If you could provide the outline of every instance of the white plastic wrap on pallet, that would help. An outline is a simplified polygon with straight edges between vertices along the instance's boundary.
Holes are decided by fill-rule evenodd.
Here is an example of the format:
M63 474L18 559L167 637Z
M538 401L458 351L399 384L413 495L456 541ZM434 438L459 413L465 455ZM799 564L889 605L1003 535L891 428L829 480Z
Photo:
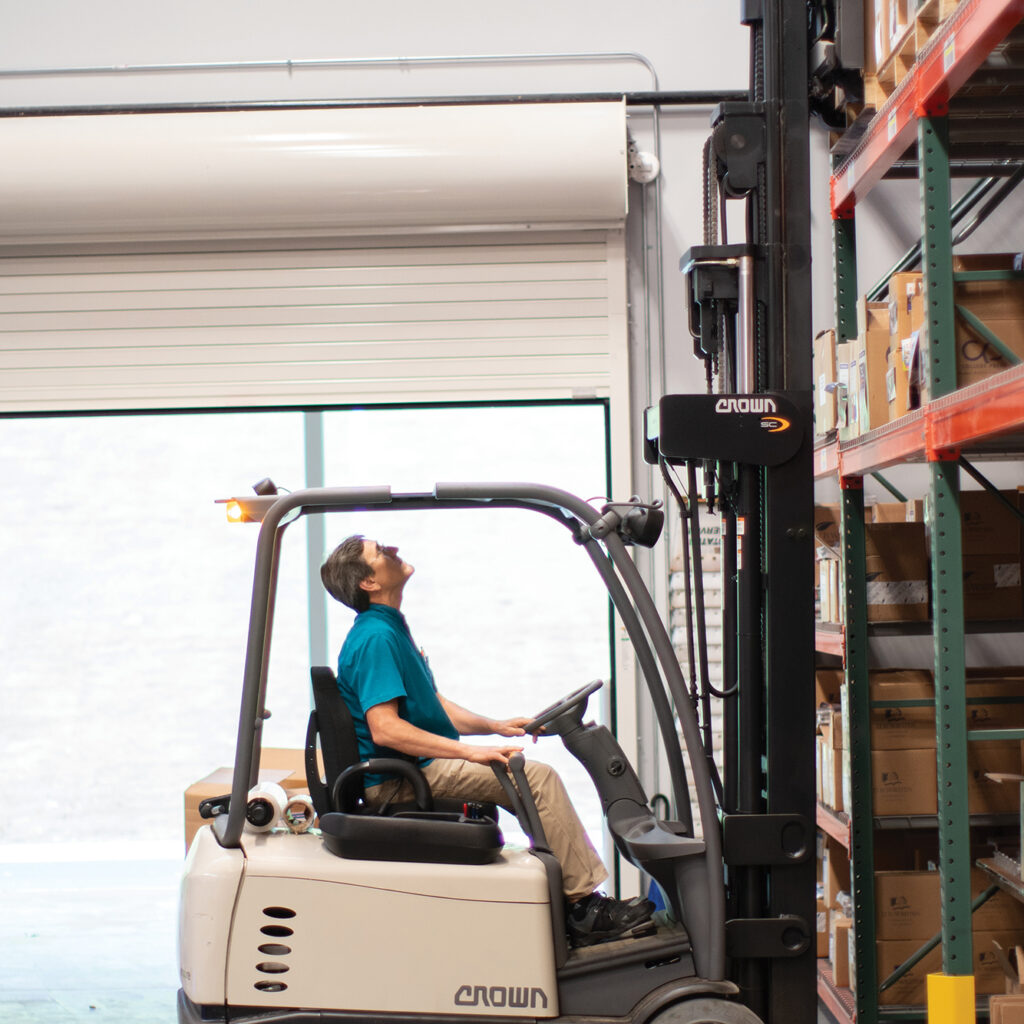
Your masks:
M82 115L8 118L0 121L0 245L221 238L259 238L451 230L620 225L627 211L626 116L623 102Z

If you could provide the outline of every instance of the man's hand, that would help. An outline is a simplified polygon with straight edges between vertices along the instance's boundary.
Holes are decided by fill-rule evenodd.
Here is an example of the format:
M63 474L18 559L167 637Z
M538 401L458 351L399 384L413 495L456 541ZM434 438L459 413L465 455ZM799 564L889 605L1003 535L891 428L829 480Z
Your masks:
M507 765L511 756L515 753L522 753L522 746L509 746L487 747L464 744L464 759L473 763L488 764L495 762Z
M527 717L517 717L504 720L492 721L493 734L507 737L524 735L525 731L524 727L532 720Z

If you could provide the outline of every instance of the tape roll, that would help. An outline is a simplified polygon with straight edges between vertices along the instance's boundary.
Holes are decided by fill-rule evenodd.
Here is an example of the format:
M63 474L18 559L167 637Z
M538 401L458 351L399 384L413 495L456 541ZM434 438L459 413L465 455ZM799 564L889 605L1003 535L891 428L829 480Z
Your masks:
M284 790L278 783L265 782L257 785L248 794L246 809L246 830L257 833L269 832L281 818L288 799Z
M308 794L300 794L289 797L284 809L284 820L290 831L296 834L302 834L310 828L315 818L315 810Z

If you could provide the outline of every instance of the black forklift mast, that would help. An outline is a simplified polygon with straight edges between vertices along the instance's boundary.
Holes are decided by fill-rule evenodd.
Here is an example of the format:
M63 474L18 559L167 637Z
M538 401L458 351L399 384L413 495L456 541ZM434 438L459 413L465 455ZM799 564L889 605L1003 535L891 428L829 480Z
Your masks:
M808 19L806 0L742 0L742 21L751 29L749 100L719 104L712 116L712 133L705 149L705 244L689 249L680 263L687 280L693 353L705 363L708 395L665 395L646 417L645 458L660 465L671 490L674 467L685 466L691 483L683 505L684 522L696 516L695 469L703 473L706 500L721 513L723 526L723 687L712 693L724 703L723 774L719 790L727 880L726 946L730 976L741 988L741 1000L770 1024L816 1020L814 711L812 406L809 164ZM745 204L745 239L727 239L725 210L736 200ZM708 706L706 683L698 703Z

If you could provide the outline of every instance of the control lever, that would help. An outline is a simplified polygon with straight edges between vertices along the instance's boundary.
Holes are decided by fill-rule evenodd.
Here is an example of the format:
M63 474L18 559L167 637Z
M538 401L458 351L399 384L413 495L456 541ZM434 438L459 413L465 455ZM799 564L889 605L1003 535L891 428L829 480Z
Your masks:
M206 819L211 819L228 812L230 799L230 794L226 794L221 796L207 798L201 801L198 806L198 811L201 818Z
M522 827L531 840L534 849L550 852L547 840L524 769L525 759L522 754L517 752L509 757L508 772L505 766L497 762L491 762L491 767L498 781L506 795ZM509 776L511 770L515 783Z

